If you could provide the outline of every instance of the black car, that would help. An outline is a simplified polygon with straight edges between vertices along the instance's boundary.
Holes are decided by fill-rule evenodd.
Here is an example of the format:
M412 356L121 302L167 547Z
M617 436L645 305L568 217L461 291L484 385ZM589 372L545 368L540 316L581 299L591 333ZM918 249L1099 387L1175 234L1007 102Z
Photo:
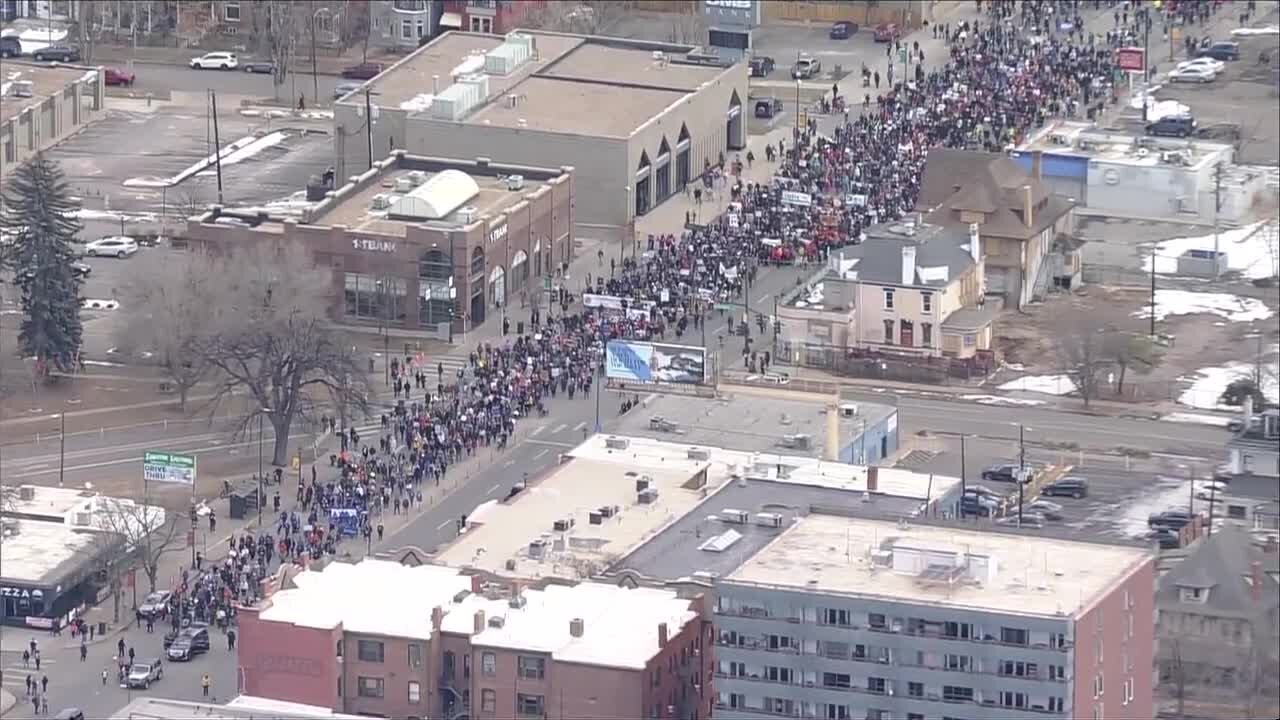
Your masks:
M1078 499L1088 496L1088 483L1086 479L1081 477L1064 477L1045 486L1041 491L1041 495L1046 496L1069 497Z
M57 713L54 720L85 720L85 715L79 708L65 708Z
M1195 133L1198 121L1188 114L1166 116L1148 124L1145 129L1147 135L1160 136L1188 137Z
M83 279L88 277L92 271L92 267L85 263L78 261L73 261L70 265L71 272L73 276ZM34 270L30 269L22 270L18 275L20 279L25 280L32 278L35 274Z
M0 36L0 58L17 57L23 53L20 39L14 35Z
M755 99L753 113L755 118L762 119L771 119L783 111L784 107L783 103L780 98L769 97Z
M80 61L81 57L80 53L78 49L70 46L60 45L50 45L50 46L37 50L32 53L33 60L40 62L50 61L68 63Z
M274 74L276 67L275 63L271 61L248 61L241 64L244 72L258 74Z
M1014 483L1020 480L1024 483L1031 481L1035 471L1030 467L1022 468L1016 464L1000 464L987 467L982 472L982 479L988 481Z
M1196 516L1191 512L1184 510L1168 510L1163 512L1152 514L1149 516L1148 523L1149 527L1155 529L1165 529L1173 531L1179 530L1192 522Z
M1176 549L1181 546L1181 542L1177 532L1164 528L1160 528L1149 532L1146 536L1147 539L1157 544L1160 549Z
M1226 41L1215 42L1207 46L1199 48L1194 55L1197 57L1207 57L1224 62L1239 60L1240 55L1238 43Z
M772 57L762 55L752 56L749 64L750 76L761 78L766 77L773 72L776 63Z
M383 71L383 67L380 63L366 62L348 66L341 71L341 77L349 79L369 80L376 77Z
M829 34L829 38L840 40L849 38L857 33L859 26L855 23L848 21L838 21L832 24Z

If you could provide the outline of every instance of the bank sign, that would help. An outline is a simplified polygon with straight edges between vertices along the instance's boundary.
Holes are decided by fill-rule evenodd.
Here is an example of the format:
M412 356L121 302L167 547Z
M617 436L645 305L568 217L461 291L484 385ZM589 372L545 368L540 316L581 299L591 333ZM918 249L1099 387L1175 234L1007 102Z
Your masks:
M710 26L718 28L736 28L747 29L757 26L761 23L761 7L762 3L757 0L703 0L703 10Z
M194 486L196 477L196 459L194 455L185 455L156 451L146 451L144 455L144 465L143 469L145 482L172 483Z

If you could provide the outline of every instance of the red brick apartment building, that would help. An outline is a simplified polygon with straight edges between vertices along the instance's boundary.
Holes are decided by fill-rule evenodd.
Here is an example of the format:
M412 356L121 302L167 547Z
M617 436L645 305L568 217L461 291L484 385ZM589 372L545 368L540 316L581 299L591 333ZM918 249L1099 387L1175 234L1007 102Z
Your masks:
M703 597L681 598L673 591L587 583L530 588L485 581L436 564L411 567L388 561L367 559L357 564L333 564L321 571L303 572L256 608L241 611L239 654L241 693L375 717L500 719L633 720L638 718L700 720L710 717L712 694L709 686L714 667L712 626L704 614Z

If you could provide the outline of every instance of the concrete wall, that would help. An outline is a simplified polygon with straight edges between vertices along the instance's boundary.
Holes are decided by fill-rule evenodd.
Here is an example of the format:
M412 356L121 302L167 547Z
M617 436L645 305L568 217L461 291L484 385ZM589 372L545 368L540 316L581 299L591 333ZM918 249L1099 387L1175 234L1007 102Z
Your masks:
M861 465L875 465L894 455L900 446L897 413L894 411L876 423L868 426L841 449L839 462Z
M104 85L101 69L96 69L96 79L92 82L79 78L47 96L41 104L32 107L0 124L0 177L40 152L51 148L100 116L104 108ZM19 98L5 97L0 99L0 103L18 102ZM79 68L86 73L93 72L93 68ZM13 61L6 60L6 66Z

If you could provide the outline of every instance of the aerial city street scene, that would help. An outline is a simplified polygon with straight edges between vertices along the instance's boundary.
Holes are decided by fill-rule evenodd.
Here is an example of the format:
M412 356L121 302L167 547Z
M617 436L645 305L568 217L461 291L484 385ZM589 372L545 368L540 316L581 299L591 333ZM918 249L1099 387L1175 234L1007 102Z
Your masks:
M6 719L762 720L1254 719L1280 716L1280 2L1238 0L0 0L0 716Z

